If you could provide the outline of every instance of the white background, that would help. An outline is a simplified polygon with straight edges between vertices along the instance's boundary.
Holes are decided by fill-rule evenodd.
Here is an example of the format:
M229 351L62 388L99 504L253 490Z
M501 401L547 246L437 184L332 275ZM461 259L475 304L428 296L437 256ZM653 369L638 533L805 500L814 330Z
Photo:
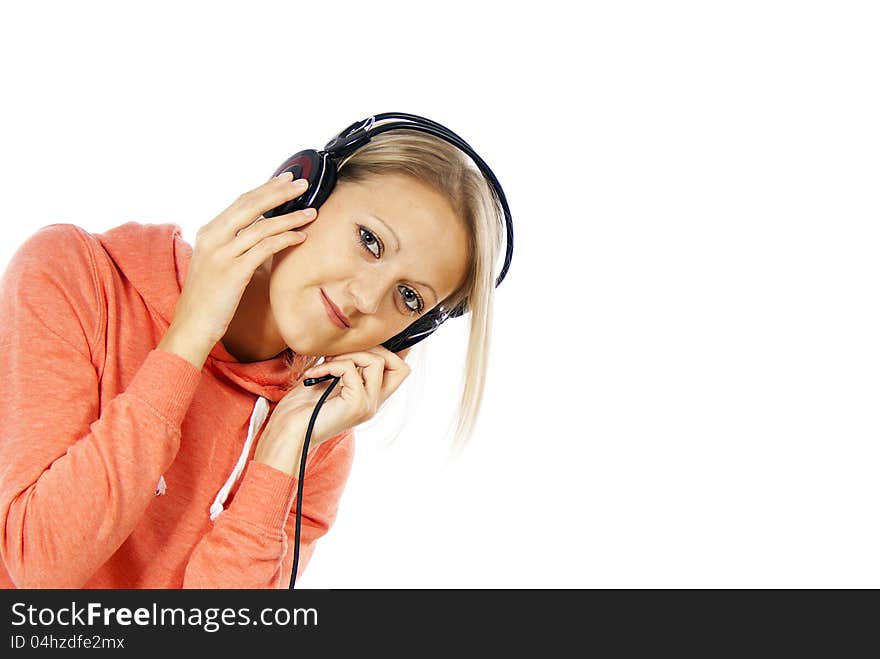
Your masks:
M96 233L128 221L179 224L191 244L197 229L301 148L318 148L343 127L374 112L403 111L429 116L461 134L486 159L504 186L515 219L515 253L509 276L497 291L496 320L484 405L473 443L460 459L446 462L443 451L458 398L467 320L451 321L421 346L420 367L381 414L359 431L357 459L334 527L321 541L299 588L531 588L880 587L878 512L878 400L880 396L878 281L880 126L878 15L868 2L565 2L151 3L79 1L14 3L0 21L2 233L0 264L33 232L49 223L72 222ZM384 442L396 430L407 416L396 444Z

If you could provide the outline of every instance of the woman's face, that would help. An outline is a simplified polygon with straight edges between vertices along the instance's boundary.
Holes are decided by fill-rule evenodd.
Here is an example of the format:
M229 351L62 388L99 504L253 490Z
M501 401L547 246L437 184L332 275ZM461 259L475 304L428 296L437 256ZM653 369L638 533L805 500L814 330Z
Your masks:
M457 289L466 278L468 233L445 197L412 177L388 174L363 182L340 181L319 210L317 218L301 229L308 235L304 242L276 253L270 266L269 300L276 327L286 345L301 355L328 356L375 347L403 330ZM348 317L349 327L338 327L328 315L324 294Z

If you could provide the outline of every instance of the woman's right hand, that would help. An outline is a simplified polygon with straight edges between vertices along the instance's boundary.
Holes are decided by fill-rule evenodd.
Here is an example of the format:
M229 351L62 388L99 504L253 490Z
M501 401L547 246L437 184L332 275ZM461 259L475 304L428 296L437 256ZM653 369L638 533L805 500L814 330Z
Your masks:
M242 194L226 209L197 232L193 253L181 294L177 302L172 325L199 341L204 340L209 350L225 335L243 294L255 271L267 258L281 250L305 241L305 233L290 230L311 222L317 215L317 210L309 208L265 219L262 214L304 193L308 185L304 178L291 182L292 174L285 172L254 189Z

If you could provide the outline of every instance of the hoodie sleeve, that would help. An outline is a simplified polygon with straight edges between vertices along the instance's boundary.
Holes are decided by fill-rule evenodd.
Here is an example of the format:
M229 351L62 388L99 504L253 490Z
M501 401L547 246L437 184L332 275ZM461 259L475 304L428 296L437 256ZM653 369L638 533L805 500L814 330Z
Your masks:
M23 243L7 265L0 282L0 546L0 557L17 588L80 588L129 536L154 496L158 477L171 466L179 448L180 426L199 383L202 372L174 353L151 350L125 390L108 402L101 413L98 369L106 315L104 298L88 241L74 224L56 224L40 229Z
M261 462L250 460L246 466L240 486L228 508L217 517L213 528L196 547L187 565L183 588L285 589L289 587L294 555L297 478ZM335 520L341 495L351 469L354 445L353 430L349 430L324 442L317 450L304 480L298 578L303 572L311 557L318 539L327 533Z

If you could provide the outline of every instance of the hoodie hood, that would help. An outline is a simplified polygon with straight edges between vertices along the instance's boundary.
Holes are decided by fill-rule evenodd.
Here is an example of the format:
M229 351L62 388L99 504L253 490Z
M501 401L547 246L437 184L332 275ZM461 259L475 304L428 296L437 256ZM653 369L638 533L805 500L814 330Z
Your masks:
M149 308L169 326L173 319L175 307L182 290L194 249L183 239L181 227L176 224L145 224L129 222L99 234L93 234L124 276L139 293ZM203 369L210 369L217 376L256 396L250 418L249 428L240 457L210 508L210 519L214 520L223 510L223 505L233 486L241 475L248 460L253 443L270 411L270 401L276 403L289 391L290 369L282 355L260 362L240 362L225 349L222 341L218 341L207 357ZM157 485L156 496L163 495L167 486L163 475ZM294 363L300 370L300 376L305 369L304 360L294 354Z
M94 234L119 269L141 295L149 307L168 325L172 322L177 301L181 293L194 249L183 239L181 227L176 224L144 224L129 222L100 234ZM210 352L204 366L242 389L273 402L280 400L289 390L290 367L286 365L283 355L259 362L240 362L227 351L222 341L218 341ZM304 360L294 355L294 363L301 367Z

